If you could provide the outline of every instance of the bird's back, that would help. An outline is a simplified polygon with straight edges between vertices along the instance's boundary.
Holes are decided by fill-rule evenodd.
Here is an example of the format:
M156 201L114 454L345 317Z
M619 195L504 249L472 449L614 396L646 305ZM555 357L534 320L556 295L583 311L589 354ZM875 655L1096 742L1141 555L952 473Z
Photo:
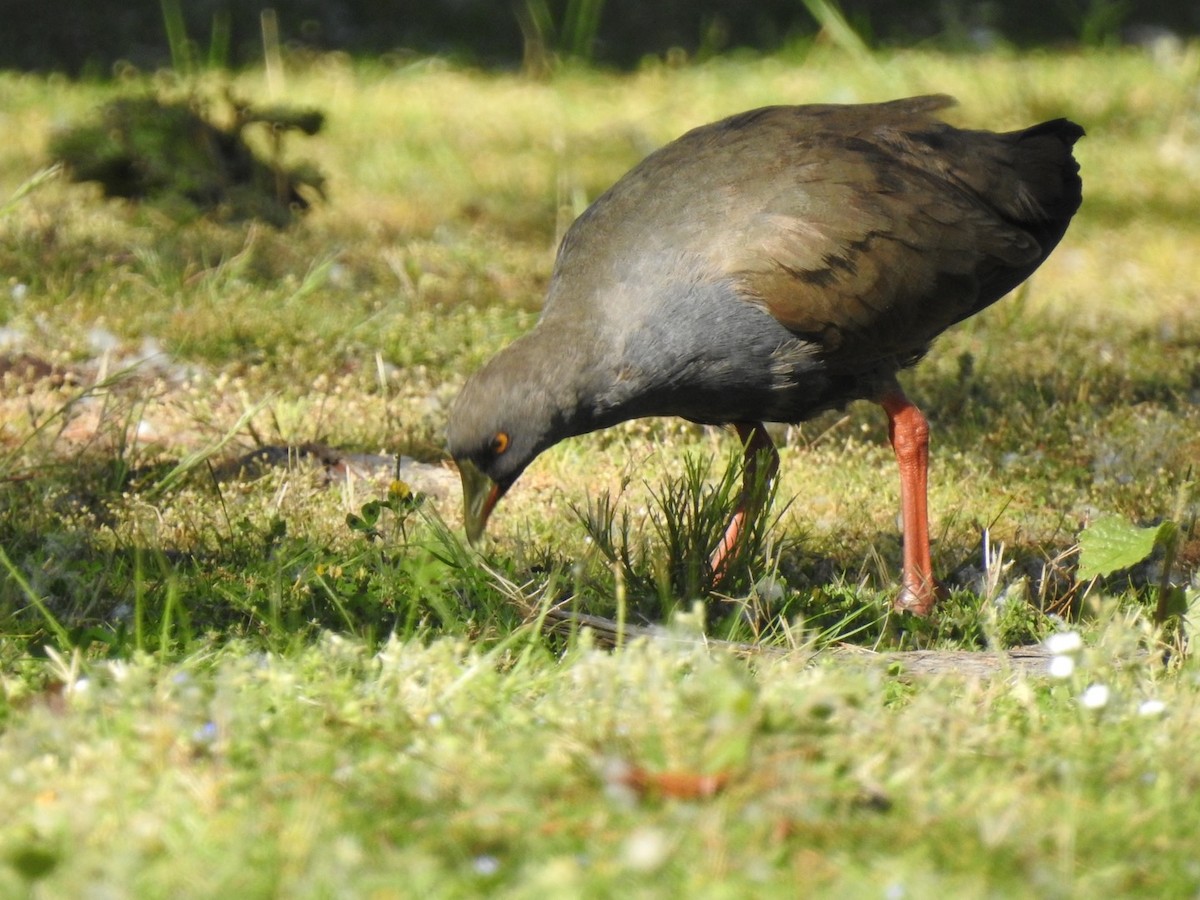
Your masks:
M956 129L933 117L952 100L934 96L863 106L766 107L695 129L648 157L602 196L572 226L559 251L544 315L653 321L657 310L678 320L681 296L727 285L730 301L755 305L815 351L827 372L843 378L851 394L855 373L902 367L916 360L940 331L994 302L1026 278L1058 243L1081 200L1081 186L1071 147L1084 131L1073 123L1060 119L1008 134ZM673 323L703 338L705 322Z

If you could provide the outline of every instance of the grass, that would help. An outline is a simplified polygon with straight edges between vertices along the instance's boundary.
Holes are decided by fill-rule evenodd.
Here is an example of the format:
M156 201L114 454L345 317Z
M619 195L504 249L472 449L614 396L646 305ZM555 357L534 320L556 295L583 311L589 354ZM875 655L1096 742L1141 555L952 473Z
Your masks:
M1133 52L951 57L919 52L847 57L818 46L802 53L610 74L570 67L543 81L455 70L433 60L391 70L330 57L290 68L278 98L258 72L236 78L238 95L324 108L330 127L301 150L329 174L331 199L293 230L176 222L165 211L114 203L42 171L50 130L85 115L121 87L0 74L6 140L0 148L0 543L1 798L0 893L175 895L764 894L1195 894L1197 677L1191 658L1159 665L1152 615L1162 557L1093 585L1076 581L1074 547L1082 525L1103 512L1143 524L1173 518L1183 533L1171 579L1195 590L1200 332L1196 303L1200 47L1157 58ZM540 459L498 510L482 557L462 545L454 474L442 470L445 409L466 373L534 322L558 237L581 208L649 150L695 124L762 103L869 100L936 89L958 95L957 123L1006 129L1065 114L1083 123L1084 207L1060 249L1022 291L946 335L905 383L933 424L934 563L953 596L927 624L887 614L899 567L896 475L880 412L863 404L783 432L781 477L757 547L710 596L699 564L736 478L731 438L674 421L640 421L561 445ZM812 651L839 640L882 650L1022 645L1066 629L1083 635L1059 675L913 676L902 663L848 661ZM543 637L537 623L560 601L581 612L662 625L678 639L600 649L588 633ZM429 496L409 501L387 465L344 471L307 452L239 476L251 450L301 445L410 456L400 476ZM768 648L747 660L700 644L699 631Z
M581 644L556 659L526 630L488 651L463 641L389 642L375 652L333 635L290 654L265 654L238 641L168 666L142 656L73 668L68 658L52 666L64 681L36 696L14 696L1 747L10 810L0 882L9 896L35 884L52 896L113 890L133 895L452 896L482 893L767 895L828 892L859 894L1178 894L1196 882L1192 837L1200 823L1188 787L1194 774L1195 686L1151 668L1080 667L1069 681L966 682L953 678L913 686L874 671L778 662L752 668L716 652L636 644L617 655ZM688 800L639 786L638 771L676 775L673 790L702 774L729 780L717 797ZM1102 709L1082 708L1078 694L1092 678L1111 692Z

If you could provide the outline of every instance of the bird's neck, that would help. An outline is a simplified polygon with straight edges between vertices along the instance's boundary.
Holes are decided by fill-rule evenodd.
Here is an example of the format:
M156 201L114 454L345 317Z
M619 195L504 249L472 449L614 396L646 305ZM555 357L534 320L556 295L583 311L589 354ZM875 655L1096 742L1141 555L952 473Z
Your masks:
M608 426L629 417L616 414L602 399L613 379L614 359L613 349L606 344L601 331L586 323L565 318L544 320L532 331L515 340L504 352L523 363L521 370L522 389L543 397L569 435L581 434Z

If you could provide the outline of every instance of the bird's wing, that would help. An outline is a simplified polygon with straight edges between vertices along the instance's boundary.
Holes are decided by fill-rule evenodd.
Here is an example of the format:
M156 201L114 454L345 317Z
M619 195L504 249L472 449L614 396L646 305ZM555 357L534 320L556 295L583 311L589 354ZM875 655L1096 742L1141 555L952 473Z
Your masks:
M747 205L755 211L746 217L736 237L714 247L716 267L734 280L743 298L761 305L790 330L817 340L827 351L853 352L855 346L878 356L920 349L943 329L989 304L1032 270L1044 255L1042 246L1017 216L1021 202L1037 215L1016 183L1009 192L1003 184L970 184L944 165L946 149L924 155L905 132L885 129L874 135L842 138L836 148L817 141L805 148L806 164L792 165L776 185L777 195ZM995 142L994 135L954 131L931 122L943 141L959 144L950 151L977 155ZM988 180L1001 183L1008 173L998 164ZM1000 209L989 197L1003 198L1012 209Z
M578 316L584 309L632 320L658 296L690 278L728 282L743 299L763 307L782 324L853 366L872 359L920 352L942 329L990 304L1026 277L1054 246L1078 204L1078 181L1063 176L1070 167L1070 144L1082 131L1069 123L1051 123L1011 134L965 131L947 126L932 115L952 101L944 97L924 97L867 106L765 107L697 128L647 157L601 197L574 224L561 244L544 314ZM590 307L580 301L585 297L603 298Z

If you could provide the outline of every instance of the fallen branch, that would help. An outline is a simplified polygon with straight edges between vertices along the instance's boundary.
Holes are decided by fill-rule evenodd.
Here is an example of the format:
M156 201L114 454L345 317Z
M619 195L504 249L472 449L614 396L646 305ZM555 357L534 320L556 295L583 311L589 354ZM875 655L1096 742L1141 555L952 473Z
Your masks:
M543 627L544 633L566 635L587 628L600 644L612 646L640 638L677 645L700 645L729 652L746 658L763 657L781 658L798 656L814 662L831 659L841 663L897 668L897 675L961 675L971 677L986 677L1046 674L1052 654L1040 644L999 651L927 650L877 652L850 645L838 645L822 649L807 647L795 648L720 640L678 632L659 626L623 625L623 631L615 620L554 607L545 614Z

